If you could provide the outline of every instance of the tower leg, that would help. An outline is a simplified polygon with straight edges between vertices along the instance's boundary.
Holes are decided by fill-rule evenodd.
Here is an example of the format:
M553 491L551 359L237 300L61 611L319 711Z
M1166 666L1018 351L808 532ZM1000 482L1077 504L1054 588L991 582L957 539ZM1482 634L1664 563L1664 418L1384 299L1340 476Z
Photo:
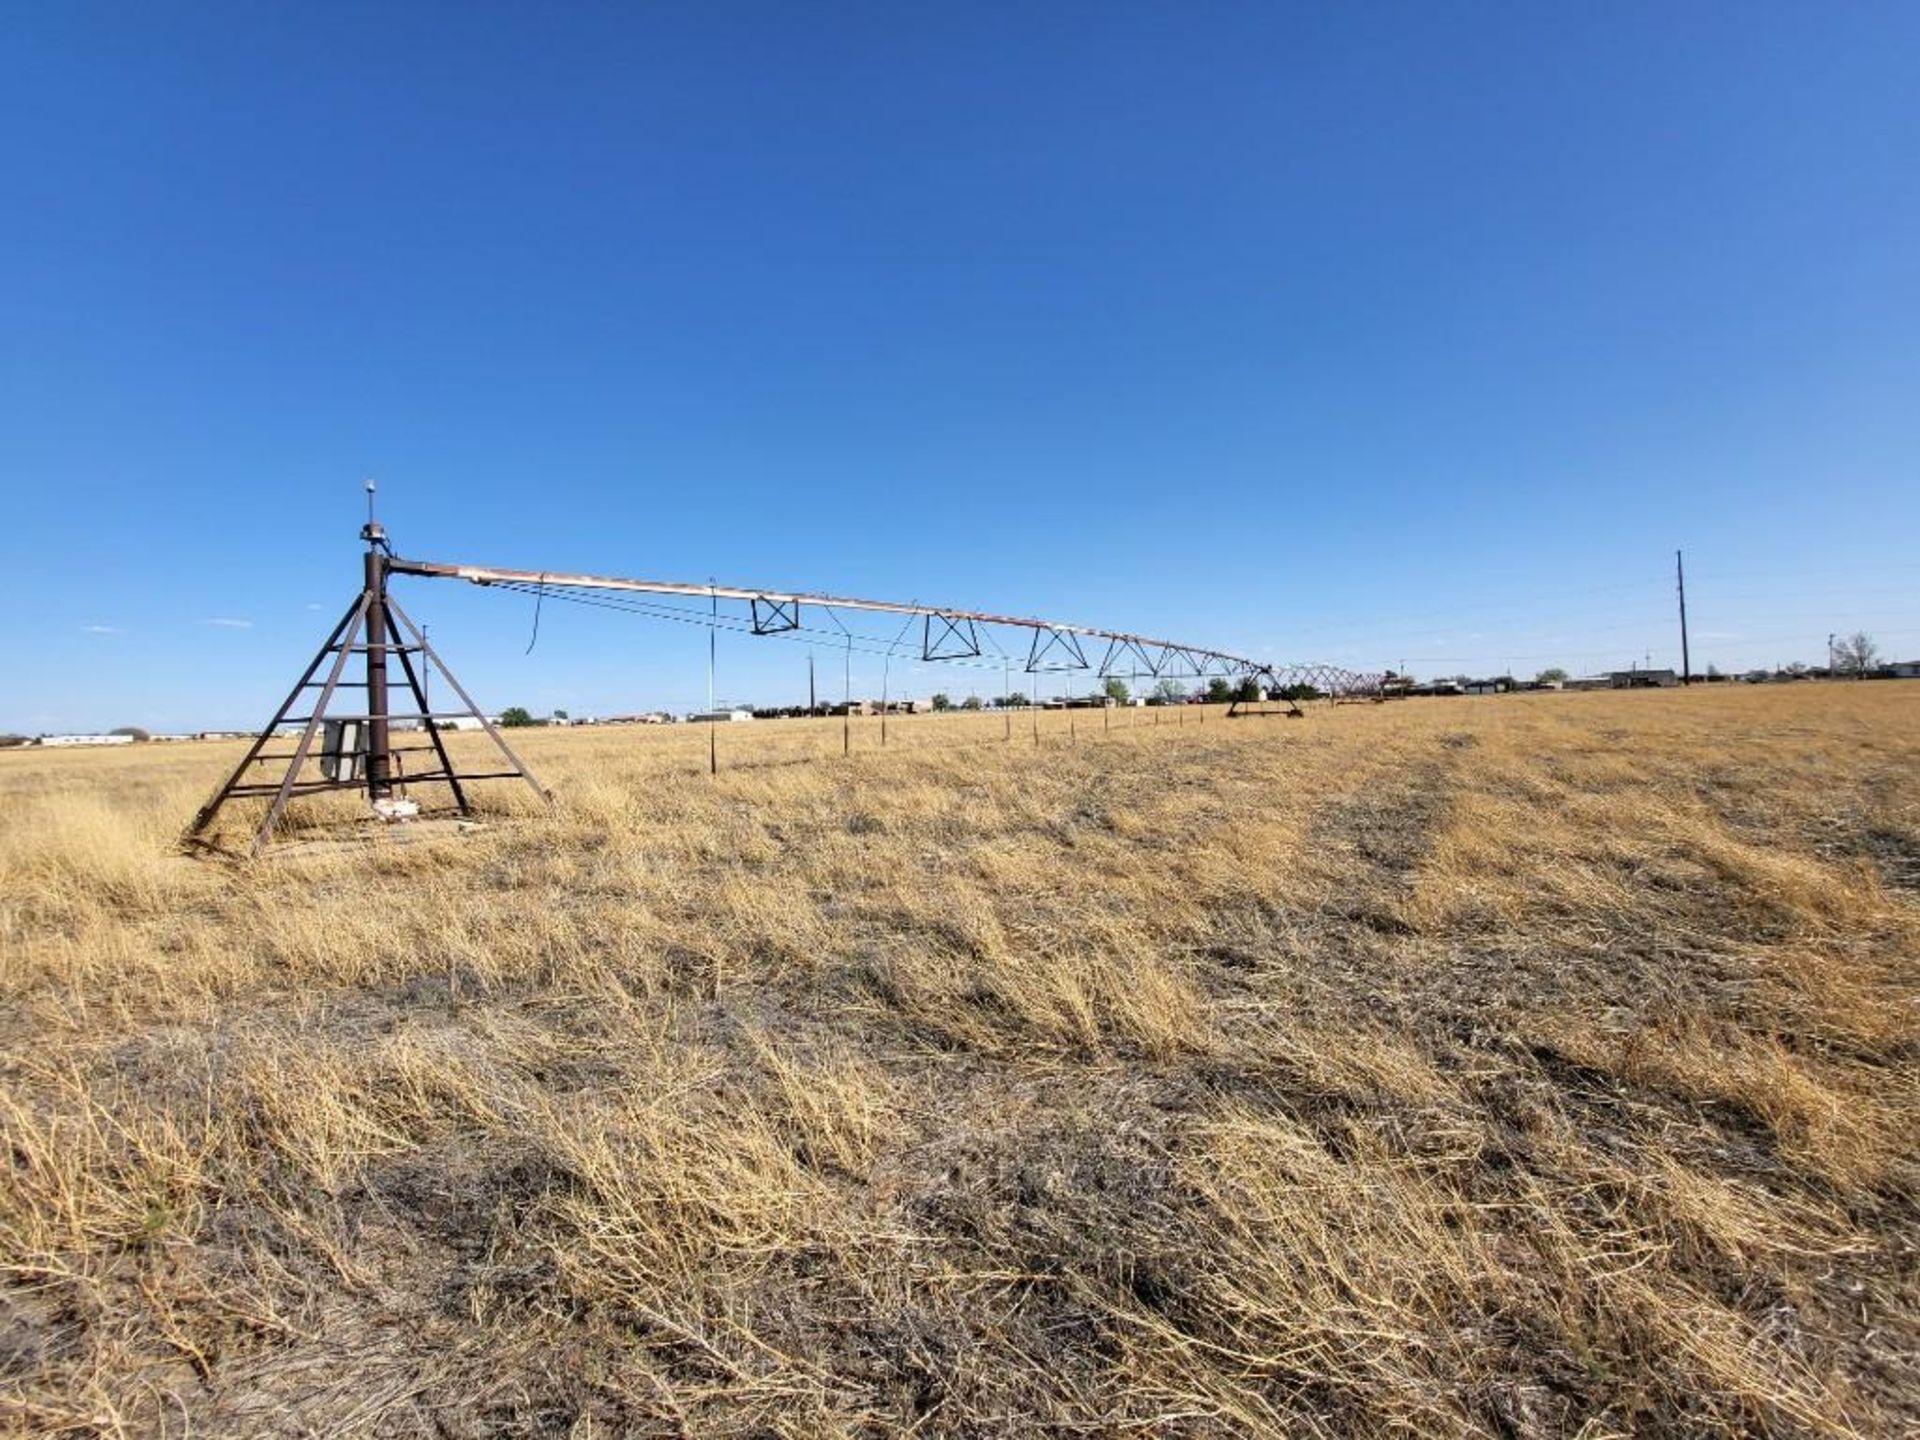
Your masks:
M507 760L542 800L551 805L553 796L537 779L529 767L521 761L498 731L464 689L457 678L428 643L425 635L397 603L388 598L386 607L391 616L399 620L407 636L418 646L426 664L437 667L468 711L472 713Z
M433 717L425 688L409 657L406 646L402 644L394 650L420 713L422 724L433 746L458 809L462 815L472 815L472 807L466 796L442 737L440 729ZM389 611L384 617L390 632L397 636L401 633L399 625L391 619L391 601L382 601L382 609ZM423 652L423 670L427 658Z
M186 842L198 841L218 813L232 789L242 778L264 748L274 737L279 727L336 645L351 646L352 636L343 634L359 615L365 598L363 594L350 605L265 728L259 732L246 754L228 777L197 813L184 838Z
M325 684L307 719L285 775L253 840L249 853L250 857L257 857L268 841L292 793L299 774L323 722L325 712L339 683L353 649L353 643L372 606L373 595L364 593L348 626Z

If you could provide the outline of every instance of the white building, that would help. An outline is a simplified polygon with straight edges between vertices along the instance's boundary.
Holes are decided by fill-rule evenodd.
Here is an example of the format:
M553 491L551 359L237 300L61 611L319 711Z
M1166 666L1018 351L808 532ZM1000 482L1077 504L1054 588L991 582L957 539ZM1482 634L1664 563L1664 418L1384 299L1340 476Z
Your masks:
M134 737L126 734L62 734L40 736L39 745L60 747L124 745L133 743Z

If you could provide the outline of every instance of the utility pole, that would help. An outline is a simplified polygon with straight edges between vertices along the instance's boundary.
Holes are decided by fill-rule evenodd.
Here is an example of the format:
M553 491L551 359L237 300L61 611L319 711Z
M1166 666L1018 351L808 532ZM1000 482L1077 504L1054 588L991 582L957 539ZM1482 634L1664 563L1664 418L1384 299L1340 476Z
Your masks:
M718 723L715 698L715 676L717 652L717 595L710 579L710 612L713 618L709 626L709 649L707 677L710 776L717 776L717 729Z
M1682 552L1676 549L1676 571L1678 598L1678 608L1682 654L1682 685L1691 685L1691 680L1683 558Z
M816 717L818 712L815 679L815 673L814 654L809 650L809 718Z

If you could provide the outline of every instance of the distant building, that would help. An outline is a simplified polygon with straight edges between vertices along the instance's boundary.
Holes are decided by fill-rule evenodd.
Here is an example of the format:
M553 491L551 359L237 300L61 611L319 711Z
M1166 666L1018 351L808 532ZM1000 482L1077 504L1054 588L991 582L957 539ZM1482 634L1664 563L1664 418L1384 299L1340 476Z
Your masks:
M723 723L750 722L755 718L750 710L737 708L691 713L687 717L688 722L719 722Z
M1614 688L1611 676L1606 675L1572 677L1563 683L1563 689L1569 691L1594 691Z
M1920 678L1920 660L1910 660L1902 662L1892 662L1884 667L1886 673L1893 678Z
M1678 673L1671 669L1649 669L1636 668L1623 671L1608 672L1611 688L1620 689L1645 688L1676 688L1680 682Z
M103 734L78 733L70 734L43 735L38 742L42 746L61 747L125 745L133 743L135 737L130 734Z

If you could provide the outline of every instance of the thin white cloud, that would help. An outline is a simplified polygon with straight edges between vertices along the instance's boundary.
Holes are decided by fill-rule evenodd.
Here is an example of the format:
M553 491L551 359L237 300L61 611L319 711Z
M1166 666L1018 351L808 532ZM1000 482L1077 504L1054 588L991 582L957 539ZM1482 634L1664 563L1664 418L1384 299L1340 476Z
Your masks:
M308 602L304 608L309 611L320 611L323 607L319 602Z
M89 634L110 635L123 633L119 627L101 624L88 624L81 627L82 631Z
M209 618L201 623L214 627L232 629L247 629L252 628L253 622L247 619L227 618Z

